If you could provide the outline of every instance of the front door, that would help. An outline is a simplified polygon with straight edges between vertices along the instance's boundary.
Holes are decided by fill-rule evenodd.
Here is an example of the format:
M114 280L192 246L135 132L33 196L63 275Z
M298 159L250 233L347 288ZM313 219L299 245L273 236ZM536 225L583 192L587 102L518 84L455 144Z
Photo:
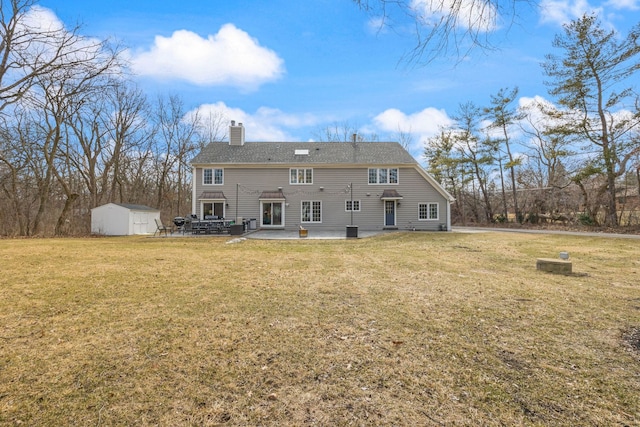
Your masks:
M395 203L397 203L393 200L386 200L385 203L385 226L388 227L393 227L396 225L395 220Z

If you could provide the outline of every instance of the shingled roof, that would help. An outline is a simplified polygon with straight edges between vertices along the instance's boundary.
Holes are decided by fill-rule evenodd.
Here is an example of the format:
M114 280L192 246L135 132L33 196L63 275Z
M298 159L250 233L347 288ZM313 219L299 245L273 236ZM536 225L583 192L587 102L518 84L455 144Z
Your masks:
M125 208L130 210L145 211L159 211L159 209L157 209L144 205L134 204L118 203L114 203L114 204Z
M315 165L324 164L369 164L374 165L391 164L398 165L402 164L413 165L417 164L416 160L397 142L332 143L326 142L248 142L243 145L231 145L221 142L208 144L192 161L192 165L223 164L311 164Z

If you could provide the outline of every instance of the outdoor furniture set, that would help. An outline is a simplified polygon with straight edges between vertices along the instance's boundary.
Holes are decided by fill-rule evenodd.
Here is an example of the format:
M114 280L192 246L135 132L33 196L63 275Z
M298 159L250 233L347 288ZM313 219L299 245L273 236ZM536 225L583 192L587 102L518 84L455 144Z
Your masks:
M191 221L190 226L192 234L209 234L230 232L231 226L235 222L231 220L217 219L194 220Z
M174 226L164 225L160 219L155 219L157 228L154 237L157 233L159 236L163 234L167 236L176 232L184 234L190 233L195 235L202 234L216 234L227 233L234 234L235 228L234 229L235 221L208 215L205 219L200 219L195 215L192 214L185 217L174 217L173 222ZM240 225L241 229L240 234L246 230L246 225L244 221Z

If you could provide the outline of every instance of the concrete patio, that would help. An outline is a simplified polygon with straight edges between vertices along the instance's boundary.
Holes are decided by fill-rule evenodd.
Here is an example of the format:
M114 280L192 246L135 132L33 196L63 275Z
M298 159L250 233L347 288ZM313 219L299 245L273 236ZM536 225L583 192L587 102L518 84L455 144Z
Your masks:
M157 234L152 237L157 238L191 238L222 237L231 237L251 239L274 240L315 240L319 239L334 240L347 239L345 229L338 229L334 230L308 230L308 237L300 237L298 231L276 230L249 230L240 235L232 235L226 232L222 233L193 234L189 231L184 233L180 231L176 231L166 234ZM366 238L378 235L397 232L396 230L380 230L378 231L358 231L358 238Z
M302 240L325 239L329 240L346 239L346 229L341 229L339 230L308 230L308 237L299 237L298 231L274 230L263 230L251 231L239 237L244 237L250 239L281 240ZM365 238L387 233L392 233L396 231L383 230L379 231L358 231L358 238Z

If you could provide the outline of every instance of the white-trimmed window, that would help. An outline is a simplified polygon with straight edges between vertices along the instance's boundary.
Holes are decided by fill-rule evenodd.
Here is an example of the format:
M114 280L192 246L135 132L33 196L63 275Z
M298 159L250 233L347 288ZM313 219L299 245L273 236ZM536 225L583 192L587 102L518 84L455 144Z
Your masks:
M345 211L350 212L350 211L359 212L360 210L360 200L346 200L345 203Z
M439 203L419 203L419 220L439 220Z
M224 182L224 169L212 168L204 168L203 171L203 184L208 185L222 185Z
M398 184L399 171L398 168L368 168L368 184Z
M301 222L306 223L318 223L322 222L322 201L301 201Z
M290 184L313 184L313 168L290 168Z

